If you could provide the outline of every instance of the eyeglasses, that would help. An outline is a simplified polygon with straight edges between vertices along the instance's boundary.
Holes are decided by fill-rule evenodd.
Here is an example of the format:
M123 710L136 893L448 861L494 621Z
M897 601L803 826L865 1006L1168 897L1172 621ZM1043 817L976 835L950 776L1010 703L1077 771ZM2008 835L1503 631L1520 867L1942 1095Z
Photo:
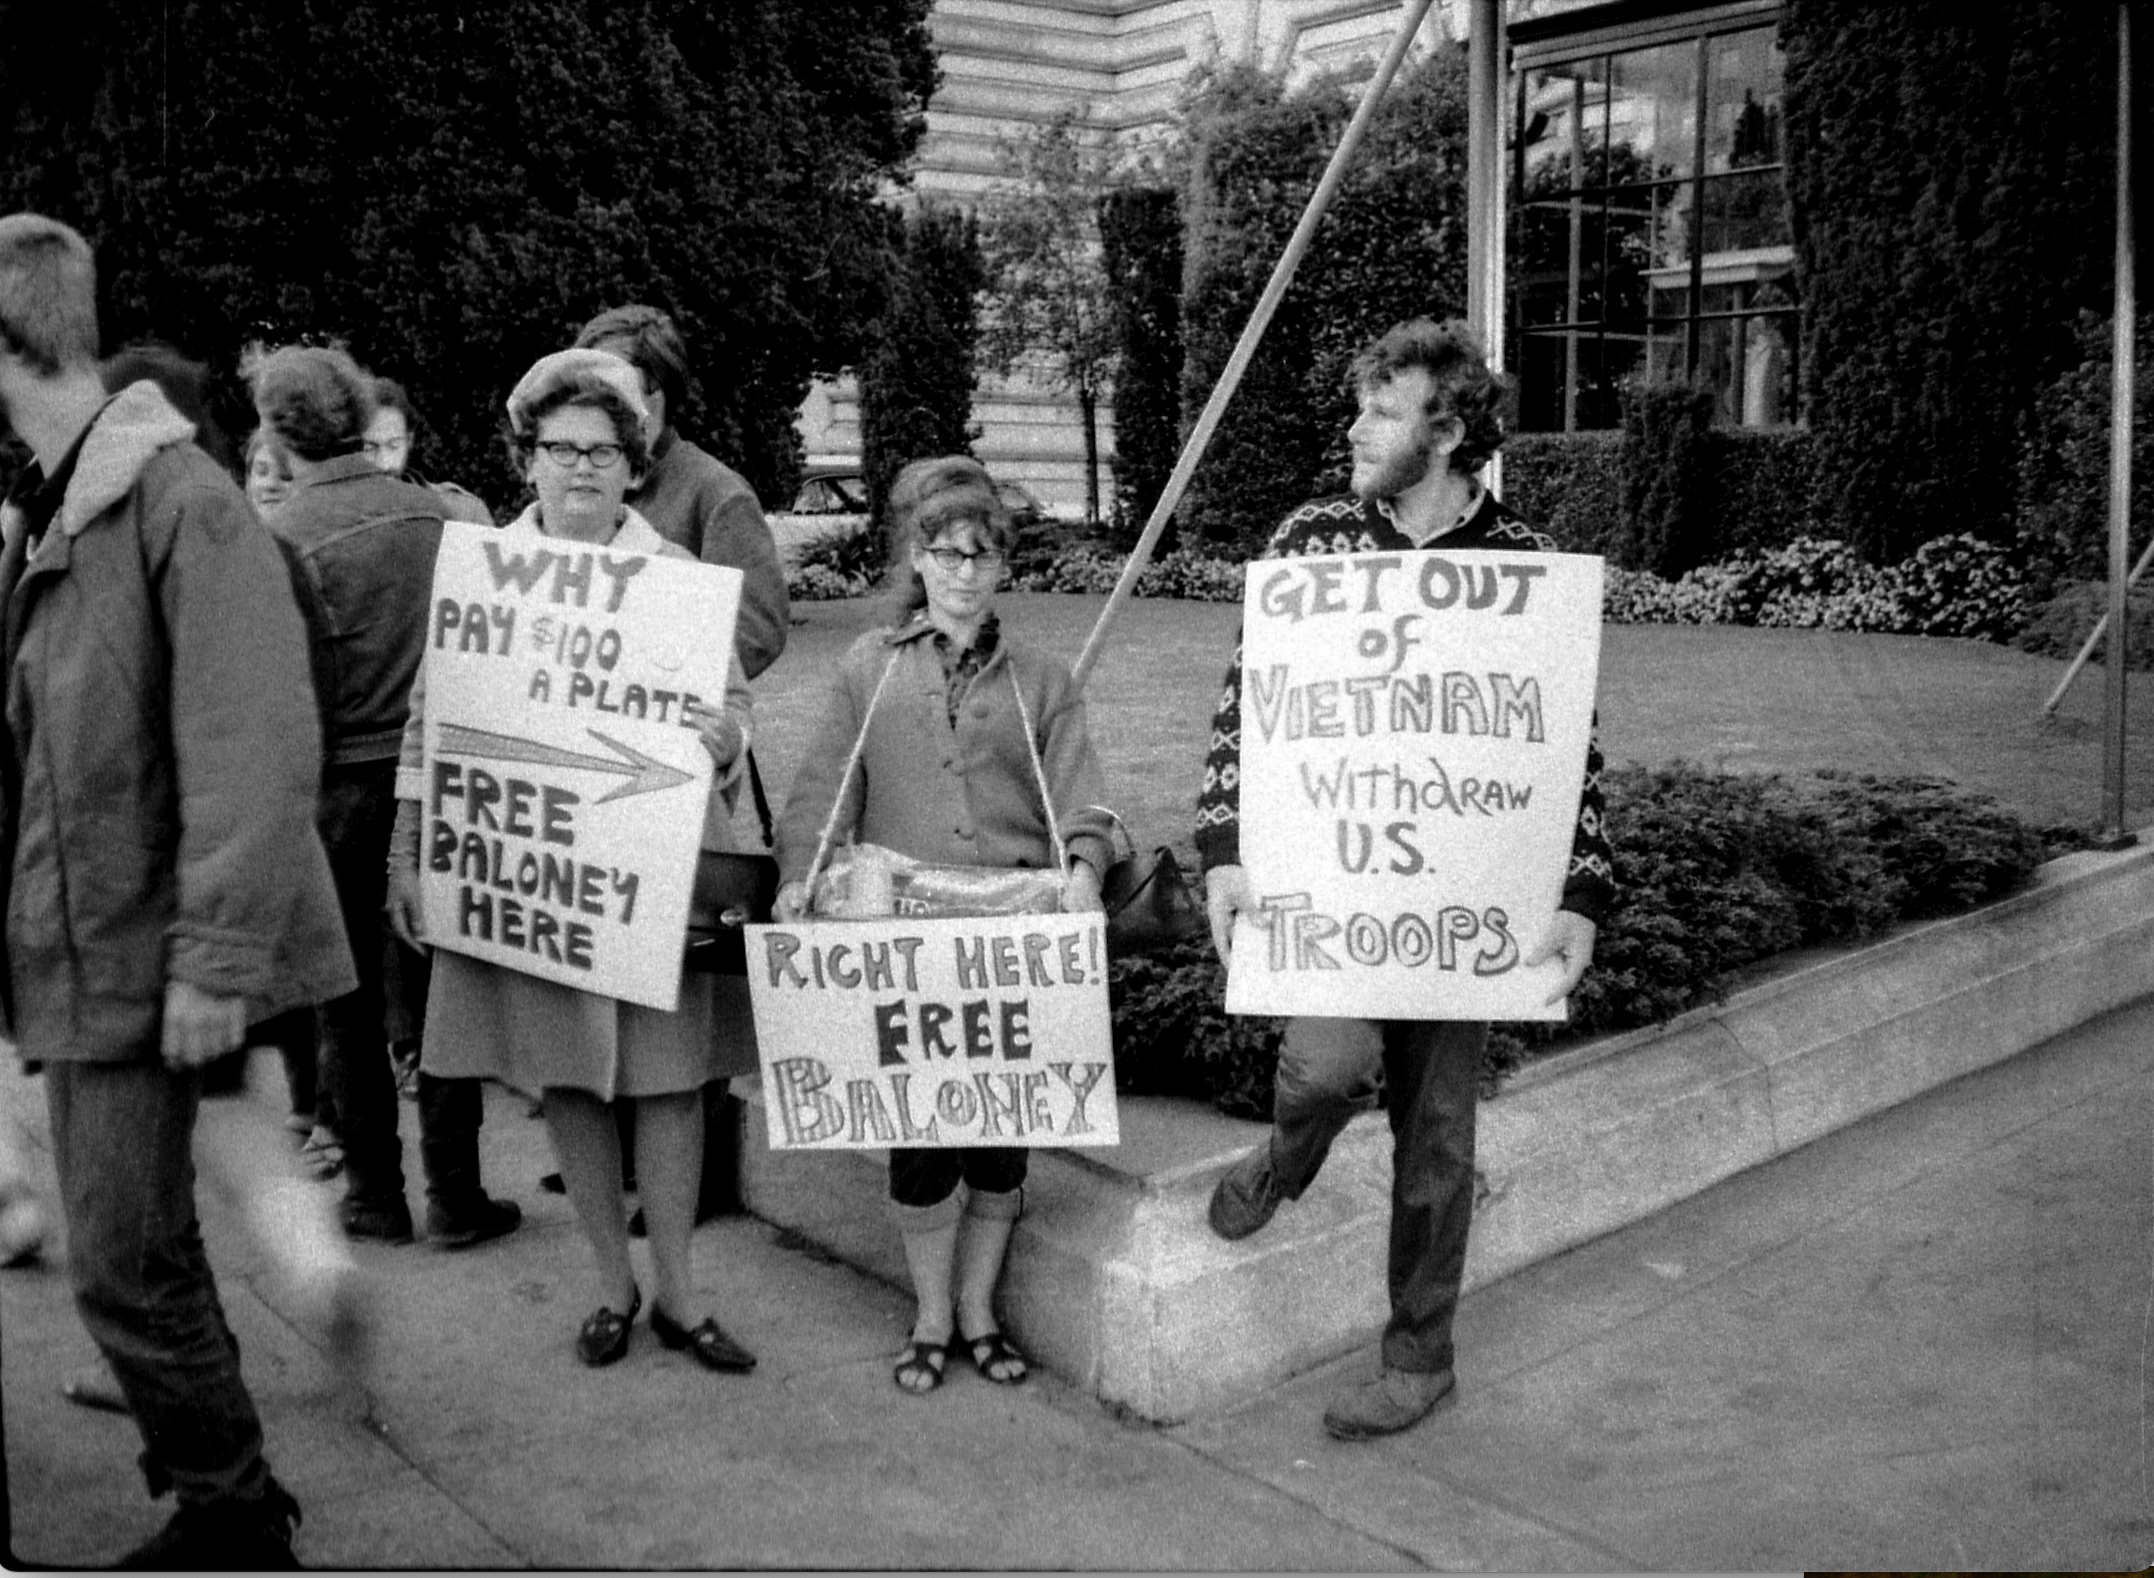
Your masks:
M1004 563L1005 556L1001 551L990 549L968 553L953 547L927 547L926 552L944 572L954 574L968 568L974 568L983 573L991 573Z
M533 446L556 465L565 470L572 470L580 460L589 460L595 470L603 471L610 468L623 458L625 451L622 445L608 443L589 446L581 446L564 441L540 441Z

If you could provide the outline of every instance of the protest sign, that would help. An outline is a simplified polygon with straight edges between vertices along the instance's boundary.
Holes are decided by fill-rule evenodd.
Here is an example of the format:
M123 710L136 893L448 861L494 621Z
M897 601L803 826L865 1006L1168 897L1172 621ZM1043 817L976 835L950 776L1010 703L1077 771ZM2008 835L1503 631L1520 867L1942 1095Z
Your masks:
M449 522L437 561L425 656L424 782L421 881L427 938L432 944L588 991L670 1011L676 1006L689 899L713 765L683 710L694 700L723 704L741 579L739 571L645 553L624 553L534 533Z
M747 927L749 975L772 1148L822 1150L975 1146L1110 1146L1118 1143L1102 915L1059 913L971 918L904 918Z
M1240 788L1241 852L1256 908L1237 922L1225 1005L1232 1012L1383 1019L1561 1019L1565 1008L1544 1004L1561 966L1521 963L1554 916L1567 868L1592 723L1599 649L1602 560L1586 556L1465 550L1313 557L1252 562L1245 590Z

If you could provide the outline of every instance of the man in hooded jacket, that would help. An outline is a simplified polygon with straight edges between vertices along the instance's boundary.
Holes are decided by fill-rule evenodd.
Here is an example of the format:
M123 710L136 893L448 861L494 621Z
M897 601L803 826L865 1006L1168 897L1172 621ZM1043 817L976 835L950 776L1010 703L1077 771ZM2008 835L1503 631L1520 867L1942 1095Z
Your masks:
M122 1559L123 1566L201 1569L291 1568L299 1506L273 1475L195 1218L191 1146L203 1063L241 1044L248 1023L350 990L356 980L313 815L320 751L304 635L282 560L235 484L192 440L193 428L148 381L108 396L99 377L93 253L76 231L38 215L0 217L0 414L35 455L0 512L0 659L5 665L0 795L0 1009L25 1064L44 1073L77 1309L116 1376L145 1443L141 1461L153 1497L174 1491L179 1508L165 1529Z

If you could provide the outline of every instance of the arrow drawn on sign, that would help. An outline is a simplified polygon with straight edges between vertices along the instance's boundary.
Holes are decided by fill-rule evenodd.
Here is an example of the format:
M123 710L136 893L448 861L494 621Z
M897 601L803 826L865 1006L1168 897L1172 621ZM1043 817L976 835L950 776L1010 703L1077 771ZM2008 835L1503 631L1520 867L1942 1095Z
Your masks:
M693 776L592 728L586 732L617 755L618 759L581 753L516 736L445 723L441 726L440 753L623 775L626 780L599 798L599 804L633 795L669 789L692 781Z

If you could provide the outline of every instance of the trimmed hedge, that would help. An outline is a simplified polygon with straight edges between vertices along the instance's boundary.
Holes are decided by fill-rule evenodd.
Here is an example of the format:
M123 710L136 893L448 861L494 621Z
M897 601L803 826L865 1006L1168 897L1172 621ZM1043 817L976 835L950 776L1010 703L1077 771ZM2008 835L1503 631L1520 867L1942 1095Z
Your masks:
M1551 534L1564 552L1598 554L1620 563L1626 534L1622 507L1621 432L1613 430L1593 430L1570 433L1521 433L1507 441L1502 451L1504 501L1535 525Z
M1679 761L1656 768L1613 768L1604 778L1622 891L1600 929L1594 964L1574 996L1569 1026L1502 1026L1491 1039L1489 1084L1522 1059L1561 1042L1658 1023L1725 995L1749 967L1788 950L1857 942L1900 922L1963 912L2022 888L2043 861L2087 842L2074 830L2034 828L1990 798L1933 778L1822 773L1798 776L1721 773ZM1109 972L1119 1091L1204 1098L1235 1117L1269 1118L1280 1021L1224 1015L1223 970L1204 941L1159 957L1116 960Z
M1601 554L1623 569L1645 569L1624 510L1625 434L1614 429L1565 433L1520 433L1509 440L1502 451L1505 501L1553 537L1564 551ZM1818 535L1814 506L1818 447L1807 430L1794 428L1762 430L1721 428L1706 435L1703 475L1698 476L1702 499L1709 502L1704 527L1706 561L1786 546L1802 536Z

